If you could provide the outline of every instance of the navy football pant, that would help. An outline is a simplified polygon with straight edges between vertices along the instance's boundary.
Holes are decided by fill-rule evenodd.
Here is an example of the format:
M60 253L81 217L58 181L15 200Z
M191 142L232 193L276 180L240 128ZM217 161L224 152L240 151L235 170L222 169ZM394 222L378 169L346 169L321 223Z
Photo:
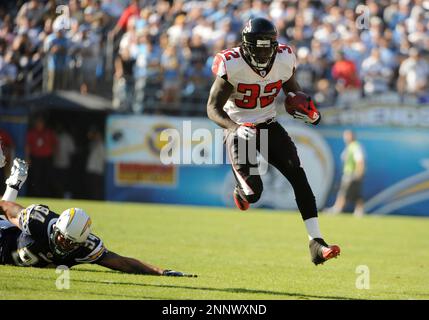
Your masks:
M263 191L263 184L260 175L254 173L258 165L256 161L257 153L262 150L262 154L267 162L277 168L290 183L293 188L298 208L304 221L317 216L317 210L315 198L299 159L295 145L286 131L278 122L273 122L269 124L265 123L257 125L258 133L256 141L256 148L249 147L250 142L245 142L234 133L230 131L226 131L225 140L227 152L231 163L233 172L237 183L237 188L241 197L250 203L254 203L258 201ZM267 154L263 154L264 149L260 144L261 129L267 130L268 136L268 140ZM243 152L242 145L247 145L250 150Z

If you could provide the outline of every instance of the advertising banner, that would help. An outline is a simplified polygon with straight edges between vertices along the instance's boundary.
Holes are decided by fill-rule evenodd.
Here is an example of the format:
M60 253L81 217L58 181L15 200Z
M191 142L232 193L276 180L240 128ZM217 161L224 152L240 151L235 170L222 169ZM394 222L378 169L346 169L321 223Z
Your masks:
M234 206L232 194L235 183L223 144L223 131L207 118L187 118L156 116L123 116L113 115L108 118L106 136L108 155L108 172L106 188L108 200L168 203L216 206ZM429 215L429 132L424 121L417 127L400 126L396 127L384 127L373 121L369 124L352 125L341 122L336 114L328 112L327 121L330 125L313 127L281 115L279 122L284 126L295 143L304 169L314 192L319 210L333 205L340 182L342 170L341 153L344 148L342 136L344 129L353 129L364 150L367 167L363 187L366 213L386 214ZM264 191L260 200L252 207L260 207L287 210L296 210L295 196L289 183L275 168L268 166L267 172L261 176L264 184ZM265 159L259 158L261 164Z
M187 204L198 204L218 206L233 206L232 194L235 184L233 174L223 145L223 131L208 119L202 118L187 119L183 118L151 116L109 116L106 135L108 155L108 165L107 194L109 200L117 200L159 202ZM312 185L319 207L324 205L328 196L334 173L333 161L329 147L320 134L312 128L291 121L287 126L289 134L295 142L309 180ZM296 205L293 190L287 181L275 168L268 166L267 174L262 175L265 190L260 200L255 206L282 209L296 210ZM163 150L169 150L168 145L173 146L171 156L162 157ZM173 163L166 162L164 158L177 161ZM261 157L259 161L265 161Z

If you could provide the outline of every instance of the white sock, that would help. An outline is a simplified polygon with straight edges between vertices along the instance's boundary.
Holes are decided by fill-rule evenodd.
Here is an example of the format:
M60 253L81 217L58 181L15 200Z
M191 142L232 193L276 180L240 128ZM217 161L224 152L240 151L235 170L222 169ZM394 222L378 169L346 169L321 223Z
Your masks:
M12 187L7 186L6 190L2 198L2 200L15 202L16 199L18 194L18 190L11 188Z
M315 217L313 218L312 218L305 220L304 221L308 234L309 240L311 240L315 238L322 238L322 237L319 226L318 219L319 218Z

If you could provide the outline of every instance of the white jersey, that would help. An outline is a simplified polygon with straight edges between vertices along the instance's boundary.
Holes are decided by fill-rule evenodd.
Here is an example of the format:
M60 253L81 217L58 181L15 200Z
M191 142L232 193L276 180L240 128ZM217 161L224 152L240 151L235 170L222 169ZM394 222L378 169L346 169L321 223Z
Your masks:
M226 78L227 81L233 85L234 89L223 109L233 121L239 124L248 123L262 123L276 116L276 109L274 104L274 100L282 88L283 83L287 81L293 74L296 67L296 59L295 55L289 47L283 44L279 44L276 56L271 68L268 72L264 71L257 73L243 58L239 47L234 48L222 51L215 56L212 67L212 72L217 76Z

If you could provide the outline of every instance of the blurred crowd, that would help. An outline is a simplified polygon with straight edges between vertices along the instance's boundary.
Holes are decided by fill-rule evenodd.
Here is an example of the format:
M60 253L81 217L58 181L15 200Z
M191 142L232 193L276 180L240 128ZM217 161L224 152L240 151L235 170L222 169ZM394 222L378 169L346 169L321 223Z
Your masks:
M25 139L25 151L23 157L31 167L26 185L26 195L36 197L80 198L95 199L104 199L104 184L105 150L102 128L96 125L92 125L87 128L81 127L72 127L65 122L58 121L41 114L35 114L32 118ZM4 192L5 186L3 182L10 175L10 168L16 155L16 144L11 134L6 130L0 128L0 145L6 158L6 166L0 169L0 195ZM79 132L75 132L77 128Z
M363 97L396 95L412 97L424 104L429 100L429 0L416 0L366 1L364 6L359 6L362 1L325 0L319 1L302 0L298 1L226 0L201 1L99 0L40 0L18 1L0 5L0 92L1 96L18 95L32 91L40 84L45 91L71 89L111 96L114 106L120 111L140 113L147 111L179 113L188 105L195 105L203 113L212 78L210 69L214 53L239 45L241 28L249 18L262 16L271 19L278 28L280 41L292 46L298 58L297 78L304 90L313 95L319 106L347 107Z
M64 1L47 0L43 1L38 0L22 1L1 3L0 8L0 91L3 96L10 94L18 96L40 90L49 91L65 89L70 90L78 89L83 93L95 90L96 79L103 62L101 51L106 32L113 27L118 17L110 15L102 10L100 1L80 1L76 0Z

